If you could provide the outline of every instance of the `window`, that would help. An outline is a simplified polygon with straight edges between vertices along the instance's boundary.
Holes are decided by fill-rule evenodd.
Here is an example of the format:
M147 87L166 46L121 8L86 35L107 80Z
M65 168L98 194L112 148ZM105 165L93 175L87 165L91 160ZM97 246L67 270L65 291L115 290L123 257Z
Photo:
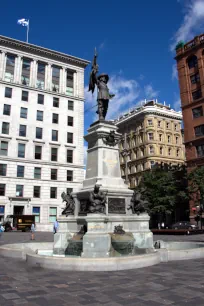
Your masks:
M171 136L168 135L167 138L169 144L171 141Z
M57 187L51 187L50 190L50 198L57 198Z
M203 136L204 134L204 125L200 125L195 127L194 128L196 138L197 137Z
M52 141L58 141L58 131L56 130L52 130Z
M169 129L170 127L170 123L167 122L166 124L166 128Z
M52 223L56 221L57 217L57 208L55 207L50 207L49 212L49 222Z
M178 125L176 123L174 126L174 130L177 131L178 129Z
M42 89L44 89L45 79L45 70L46 64L38 62L37 78L37 88Z
M16 56L12 55L7 54L6 61L5 78L4 76L5 81L9 82L13 82L14 78L14 74L15 62L15 57Z
M22 107L21 106L20 113L20 117L23 118L27 119L27 110L29 109Z
M1 142L0 151L0 155L3 156L7 156L8 152L8 142L2 141Z
M69 170L67 170L67 181L73 181L73 171Z
M2 122L2 134L9 134L9 125L11 125L7 122Z
M69 95L73 95L73 71L71 71L67 70L66 85L66 94Z
M36 198L40 198L40 186L34 186L33 191L33 197Z
M59 98L55 97L53 97L53 107L59 107Z
M24 91L23 89L22 94L22 101L26 101L27 102L28 101L28 97L29 93L28 91Z
M155 165L155 162L154 161L150 161L150 166L151 170Z
M73 163L73 150L67 150L67 163Z
M161 127L161 121L159 119L158 123L158 127Z
M55 66L53 66L52 69L52 91L57 92L59 91L59 86L60 72L60 68L59 68Z
M197 156L200 157L204 156L204 145L198 145L200 146L196 146Z
M202 97L202 94L201 89L199 89L197 90L193 92L192 91L192 95L193 101L194 101Z
M12 88L6 87L5 88L5 97L8 98L12 98Z
M23 85L29 86L30 80L30 72L31 60L29 59L23 58L22 69L21 81Z
M148 133L148 139L150 140L154 140L154 136L153 133Z
M17 166L17 177L22 177L23 179L24 175L24 166L18 165Z
M36 119L38 121L43 121L43 111L37 110L37 114Z
M21 185L16 185L16 197L23 197L23 187L25 186Z
M188 65L189 69L199 66L198 65L197 57L194 55L188 59Z
M6 176L7 168L7 164L0 164L0 176Z
M148 121L148 125L151 126L153 125L153 123L152 119L149 119Z
M74 109L74 101L68 100L68 110L69 110L73 111Z
M179 137L177 136L175 137L176 141L176 144L179 144Z
M4 216L5 210L5 206L4 205L0 205L0 218L5 217ZM0 220L1 220L2 219L0 219Z
M68 132L67 135L67 143L73 143L73 133Z
M197 73L195 74L190 76L190 79L192 84L199 83L200 82L200 78L199 73Z
M38 94L38 98L37 102L38 104L42 104L43 106L44 102L44 95L40 94Z
M52 119L52 123L58 124L58 114L53 113Z
M18 157L23 158L25 157L25 144L19 143L18 146Z
M34 179L41 179L41 168L37 167L35 167L34 170Z
M51 169L51 180L57 180L57 169Z
M20 125L19 130L19 136L26 137L26 125Z
M38 139L42 139L43 129L38 127L36 127L36 138Z
M40 146L35 146L35 159L39 159L40 160L42 156L42 147Z
M159 141L162 141L162 134L159 134Z
M58 153L57 155L58 152L58 149L56 148L51 148L51 161L57 161L58 157Z
M171 148L169 148L168 150L168 154L170 157L171 153Z
M150 154L154 154L154 147L152 146L149 147L149 152Z
M3 115L7 115L10 116L11 108L11 106L7 104L4 104Z
M176 151L176 155L178 158L180 154L180 150L178 148Z
M73 120L74 118L70 116L68 116L67 121L67 125L69 126L73 126Z
M0 196L5 196L5 191L6 185L4 184L0 184Z
M163 155L163 149L164 148L160 147L160 155Z
M73 192L73 188L67 188L66 191L67 194L69 194Z
M35 223L39 223L40 221L40 207L33 207L32 209L32 213L35 217Z
M193 117L193 118L197 118L203 116L203 109L201 105L200 107L194 108L192 109Z

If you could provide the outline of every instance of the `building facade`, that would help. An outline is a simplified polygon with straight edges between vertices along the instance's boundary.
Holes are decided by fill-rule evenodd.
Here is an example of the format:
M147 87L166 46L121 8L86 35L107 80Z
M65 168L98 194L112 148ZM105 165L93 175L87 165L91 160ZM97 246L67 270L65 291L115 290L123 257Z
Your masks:
M152 168L157 162L158 164L165 163L171 165L179 164L180 165L184 163L185 159L184 148L181 129L182 116L181 112L177 112L168 106L158 103L157 100L146 101L142 106L134 108L129 112L119 117L115 122L123 136L120 145L120 157L122 177L127 180L127 182L132 189L139 184L143 172Z
M51 230L56 217L60 215L63 205L60 193L79 189L84 176L83 132L84 128L84 69L90 63L85 60L9 38L0 36L0 174L1 178L0 187L0 222L9 214L18 214L35 215L37 230Z
M184 137L186 153L186 157L188 172L197 167L204 165L204 105L203 107L204 99L204 34L196 37L185 44L181 43L176 46L176 56L175 58L177 62L178 77L180 89L181 104L184 124ZM190 214L191 220L194 220L195 214L195 205L194 201L190 201Z

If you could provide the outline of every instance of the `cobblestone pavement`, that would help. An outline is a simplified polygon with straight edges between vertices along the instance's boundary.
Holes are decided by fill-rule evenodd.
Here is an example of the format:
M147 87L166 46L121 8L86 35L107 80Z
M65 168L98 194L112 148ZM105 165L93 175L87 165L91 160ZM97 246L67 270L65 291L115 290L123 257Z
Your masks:
M84 305L91 306L96 306L100 305L109 306L119 306L123 305L132 306L152 306L175 305L179 306L186 305L204 306L204 280L203 276L204 260L177 261L177 262L164 263L150 267L132 270L113 272L60 272L28 267L25 262L18 260L0 257L0 306L26 305L31 306L48 305L62 306L60 305L80 306ZM4 233L0 239L1 243L24 242L29 241L30 237L29 233ZM186 236L158 236L157 234L156 239L171 240L183 240L204 241L204 235ZM53 241L53 233L36 233L36 241Z

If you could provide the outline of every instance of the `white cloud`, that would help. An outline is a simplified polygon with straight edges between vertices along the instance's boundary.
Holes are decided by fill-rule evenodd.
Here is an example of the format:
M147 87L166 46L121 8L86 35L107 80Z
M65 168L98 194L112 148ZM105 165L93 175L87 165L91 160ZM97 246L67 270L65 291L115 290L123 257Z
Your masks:
M183 21L181 25L172 38L172 42L170 46L171 51L174 51L177 43L180 41L188 42L186 41L193 39L193 37L197 35L200 31L203 31L204 27L204 0L190 0L183 2L185 3L184 5L185 13Z
M159 94L159 91L154 90L151 84L147 84L149 85L144 86L144 91L145 99L148 99L146 100L150 99L157 98Z
M109 106L107 115L106 119L108 120L117 118L120 115L132 108L138 105L140 100L158 98L159 91L155 90L151 84L147 84L146 86L142 87L139 82L133 79L127 79L119 73L111 76L108 85L111 94L115 94L115 97L109 101ZM97 93L96 95L97 89L94 93L88 92L88 85L85 88L85 115L89 116L89 112L93 112L92 121L97 120L97 116L95 113L97 109Z
M177 81L178 79L177 65L175 63L172 67L172 80L176 79Z
M105 41L103 41L99 46L99 48L100 50L104 48L105 46Z
M174 92L174 96L175 98L173 104L173 108L177 111L181 111L181 100L179 95L175 93Z

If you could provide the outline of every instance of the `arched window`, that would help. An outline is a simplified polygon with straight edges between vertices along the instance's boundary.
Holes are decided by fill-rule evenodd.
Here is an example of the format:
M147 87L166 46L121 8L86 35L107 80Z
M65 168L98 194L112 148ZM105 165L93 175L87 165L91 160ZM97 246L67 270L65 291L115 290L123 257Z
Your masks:
M163 147L160 147L160 155L163 155Z
M198 63L197 56L194 55L190 57L190 59L189 57L187 61L189 69L193 68L198 66Z
M149 148L149 153L152 154L154 153L154 148L155 147L151 146Z

